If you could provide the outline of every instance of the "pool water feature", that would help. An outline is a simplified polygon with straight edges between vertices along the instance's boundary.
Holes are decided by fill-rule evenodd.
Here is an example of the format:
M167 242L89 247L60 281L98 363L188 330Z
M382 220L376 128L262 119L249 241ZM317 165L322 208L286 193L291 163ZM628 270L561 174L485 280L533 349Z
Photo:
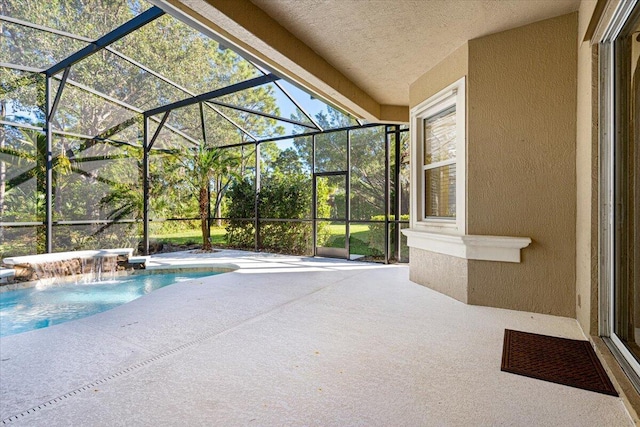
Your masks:
M179 282L219 274L221 272L205 271L155 274L136 274L124 276L118 276L111 280L99 281L89 283L56 285L43 288L36 287L0 292L0 337L11 335L42 328L90 316L129 302L155 290Z

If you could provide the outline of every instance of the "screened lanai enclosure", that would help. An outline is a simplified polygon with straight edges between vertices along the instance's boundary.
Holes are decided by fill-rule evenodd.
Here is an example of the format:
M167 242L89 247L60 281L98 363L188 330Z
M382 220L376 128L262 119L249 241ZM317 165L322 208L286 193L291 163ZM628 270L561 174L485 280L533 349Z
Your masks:
M164 13L162 2L148 3L142 0L0 0L0 257L108 247L133 247L146 254L160 243L193 241L223 247L282 253L371 259L383 262L408 261L408 251L400 229L409 226L409 146L407 126L365 123L312 95L296 83L285 80L250 58L240 56L211 32L181 16Z

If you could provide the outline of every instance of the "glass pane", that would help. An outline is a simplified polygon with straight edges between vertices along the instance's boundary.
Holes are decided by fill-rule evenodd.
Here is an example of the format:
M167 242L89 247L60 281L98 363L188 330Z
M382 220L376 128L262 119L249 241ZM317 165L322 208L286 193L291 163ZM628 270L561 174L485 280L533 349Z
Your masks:
M455 218L456 212L456 166L454 164L432 169L425 170L425 217L440 217Z
M640 31L640 9L637 5L614 44L615 58L614 69L611 74L616 76L615 83L612 87L616 105L613 109L616 135L613 150L621 161L615 161L614 174L614 195L616 206L614 210L614 220L616 225L614 233L614 289L613 330L634 358L636 362L640 361L640 273L640 236L638 232L640 227L640 180L637 151L640 146L640 41L637 36Z
M348 135L346 131L340 131L316 135L315 140L315 160L316 172L347 171L347 141Z
M350 219L361 220L384 220L385 210L386 172L385 164L386 160L385 131L384 126L379 126L351 131L351 181L350 196L351 200L350 211Z
M44 226L36 227L37 226L21 227L4 227L0 226L0 259L7 257L30 255L45 252L45 241Z
M289 221L283 222L277 221L260 220L260 241L259 248L266 251L296 255L312 255L313 251L313 227L311 222L303 222Z
M426 165L450 159L454 159L456 155L456 116L455 105L429 118L424 120L424 164Z
M334 175L330 176L320 176L316 177L316 193L317 201L316 208L317 218L328 219L337 219L342 220L346 219L346 175Z

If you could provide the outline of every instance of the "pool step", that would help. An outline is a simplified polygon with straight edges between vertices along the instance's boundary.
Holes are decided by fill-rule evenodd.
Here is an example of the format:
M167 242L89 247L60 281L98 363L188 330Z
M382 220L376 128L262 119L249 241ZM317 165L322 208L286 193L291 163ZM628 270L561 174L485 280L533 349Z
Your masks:
M11 282L15 276L15 270L13 269L0 268L0 283L2 284Z

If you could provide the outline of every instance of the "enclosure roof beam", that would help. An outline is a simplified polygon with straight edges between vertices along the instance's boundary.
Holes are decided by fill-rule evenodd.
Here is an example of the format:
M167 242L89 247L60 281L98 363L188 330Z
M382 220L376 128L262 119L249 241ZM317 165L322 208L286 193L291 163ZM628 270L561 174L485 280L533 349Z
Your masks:
M303 106L298 103L294 97L290 95L288 91L284 88L280 82L273 82L286 96L311 122L317 130L321 131L323 130L320 126L314 119L306 110ZM252 65L258 69L261 73L266 75L268 72L261 66L255 62L249 61Z
M145 111L143 116L148 117L176 109L188 106L216 98L273 82L278 80L281 78L272 74L267 75L258 77L218 89L202 94L169 104L160 107Z
M64 69L103 49L134 31L158 18L164 14L164 11L156 6L153 7L113 30L84 48L71 55L65 59L54 65L45 71L46 76L52 76Z
M306 123L291 119L289 119L279 116L239 106L236 106L231 104L213 100L210 100L209 102L216 105L256 115L296 125L316 130L319 130L314 126Z

